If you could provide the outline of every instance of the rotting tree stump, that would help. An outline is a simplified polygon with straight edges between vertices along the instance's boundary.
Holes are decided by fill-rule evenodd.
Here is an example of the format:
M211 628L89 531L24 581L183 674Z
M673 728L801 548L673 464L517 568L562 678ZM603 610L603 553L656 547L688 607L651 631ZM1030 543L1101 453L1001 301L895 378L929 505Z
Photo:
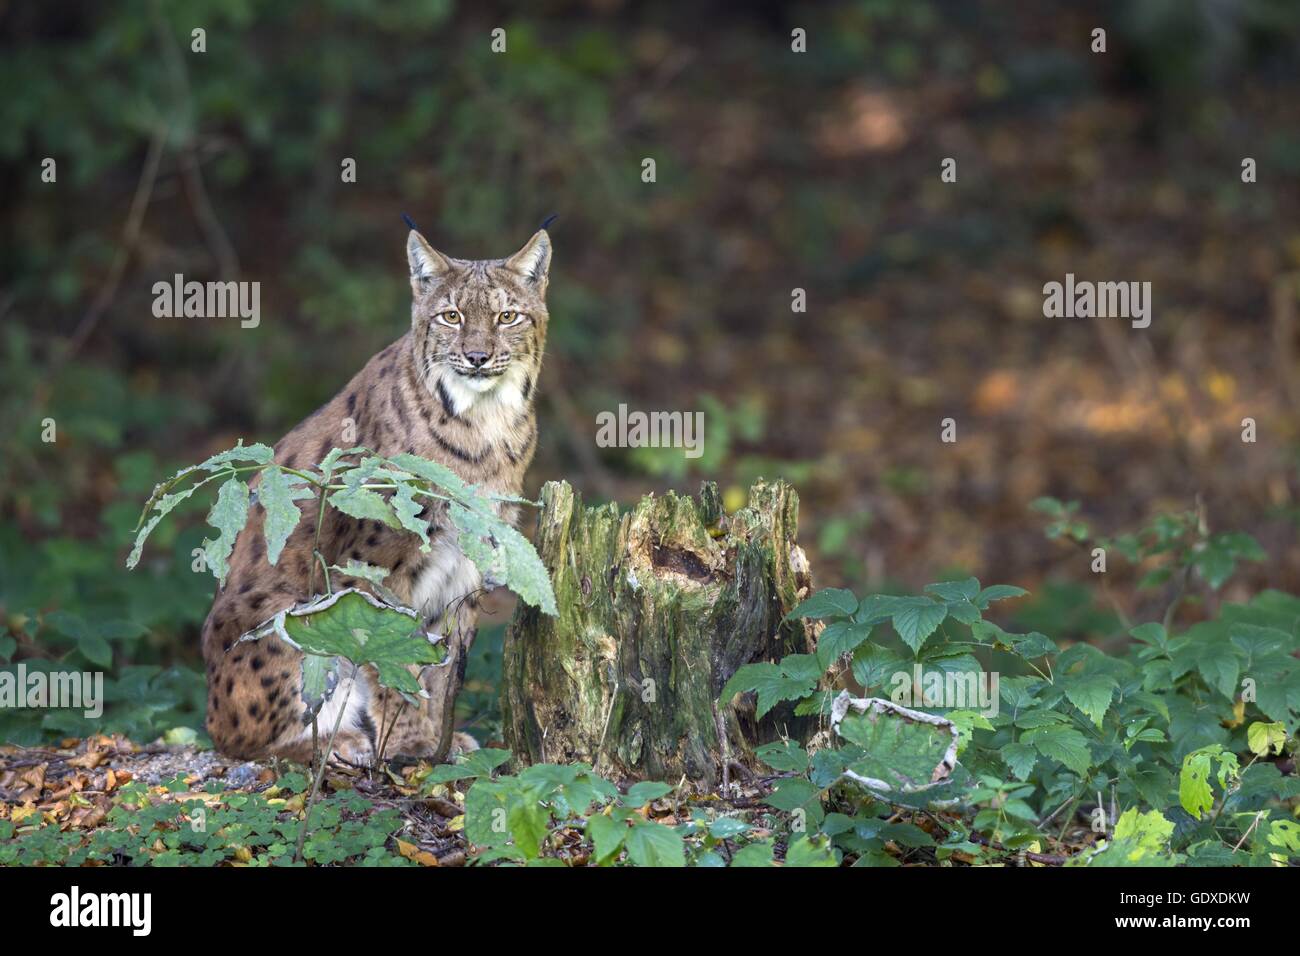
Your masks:
M814 649L811 626L784 618L812 589L807 557L796 543L799 496L786 483L760 481L751 488L747 507L726 516L715 484L704 483L697 499L673 493L645 498L627 512L614 503L587 509L567 482L549 482L543 487L536 545L553 581L559 613L553 618L521 603L504 639L503 706L506 742L518 759L529 763L587 761L603 773L632 778L716 782L729 761L750 765L754 747L783 733L795 736L804 728L789 705L779 705L761 721L755 719L753 694L737 695L733 704L716 704L723 684L741 665Z

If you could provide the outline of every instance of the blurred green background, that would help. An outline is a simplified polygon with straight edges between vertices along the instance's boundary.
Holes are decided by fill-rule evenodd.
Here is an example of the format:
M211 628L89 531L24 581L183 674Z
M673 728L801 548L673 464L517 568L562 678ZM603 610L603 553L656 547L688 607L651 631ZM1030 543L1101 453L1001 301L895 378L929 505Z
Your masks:
M190 568L206 502L160 528L139 571L124 571L129 532L156 480L239 439L273 442L409 326L402 212L449 255L498 258L518 248L545 215L556 213L548 358L540 390L541 439L526 491L563 477L598 501L718 480L733 507L758 475L793 480L803 497L802 530L819 584L911 588L956 571L1034 589L1027 615L1063 637L1101 638L1116 627L1088 579L1087 556L1045 539L1027 503L1043 494L1082 501L1082 513L1107 534L1200 499L1213 530L1249 530L1270 554L1224 592L1300 586L1297 335L1300 236L1300 8L1283 0L1141 0L1085 4L875 0L808 4L541 2L514 5L433 0L0 2L0 222L0 435L0 663L110 669L111 727L141 737L202 720L197 631L211 599L211 578ZM1124 322L1044 319L1041 286L1065 276L1153 282L1154 324L1143 333ZM595 414L623 403L639 409L706 411L705 455L596 448ZM260 281L262 322L154 318L152 284L180 272L187 278ZM499 623L482 636L463 707L480 736L491 737ZM24 743L87 730L77 715L0 714L0 738ZM1143 573L1116 561L1109 578L1120 588ZM939 181L944 157L958 159L958 183ZM944 417L957 419L957 444L938 441ZM1242 418L1257 419L1258 443L1240 442ZM1089 51L1095 26L1107 29L1107 53ZM1240 182L1245 156L1258 162L1258 183ZM807 312L791 313L791 289L806 289ZM793 28L806 29L808 53L791 52ZM357 182L341 182L342 159L356 159ZM657 182L641 182L643 158L656 159ZM192 29L206 30L206 53L190 51ZM41 181L44 158L57 160L57 182ZM506 30L506 53L490 50L495 27ZM54 419L58 441L41 441L44 420Z

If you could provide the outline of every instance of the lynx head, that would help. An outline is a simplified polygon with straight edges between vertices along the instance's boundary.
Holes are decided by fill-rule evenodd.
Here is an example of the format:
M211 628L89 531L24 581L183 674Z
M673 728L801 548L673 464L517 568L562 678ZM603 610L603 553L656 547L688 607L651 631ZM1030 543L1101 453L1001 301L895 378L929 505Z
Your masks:
M548 316L545 299L552 248L546 230L539 230L516 254L501 260L459 260L438 253L418 232L412 230L407 245L413 301L412 318L415 360L430 391L441 388L459 412L489 397L514 404L528 400L543 354Z

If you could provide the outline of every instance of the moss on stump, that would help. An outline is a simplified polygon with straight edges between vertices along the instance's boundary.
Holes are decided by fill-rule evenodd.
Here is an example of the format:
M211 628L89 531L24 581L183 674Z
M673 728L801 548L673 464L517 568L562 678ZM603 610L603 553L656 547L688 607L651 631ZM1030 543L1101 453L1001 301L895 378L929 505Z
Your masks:
M646 497L628 511L613 503L587 509L567 482L547 483L542 491L536 546L553 579L560 614L553 618L521 603L504 640L503 705L506 741L519 759L532 763L582 760L624 777L716 782L727 759L749 764L756 744L799 730L790 708L779 706L761 722L754 719L752 695L739 695L733 704L718 708L717 693L740 665L813 649L812 631L805 623L784 618L812 588L806 557L796 543L799 496L786 483L760 481L750 489L748 506L727 517L715 485L706 482L697 498L673 494Z

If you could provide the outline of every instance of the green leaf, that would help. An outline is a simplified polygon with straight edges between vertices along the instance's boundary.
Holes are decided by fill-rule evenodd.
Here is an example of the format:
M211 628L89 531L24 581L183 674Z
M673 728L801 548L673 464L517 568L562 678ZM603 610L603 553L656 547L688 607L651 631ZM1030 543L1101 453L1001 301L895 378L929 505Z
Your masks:
M757 715L761 720L778 702L805 697L812 692L821 673L820 666L813 655L790 655L779 665L767 662L744 665L736 671L724 686L719 698L722 703L728 703L736 693L755 691L757 695ZM810 667L804 662L803 658L811 658L816 669L815 675L809 676ZM793 676L785 670L789 666L797 672Z
M1252 753L1262 756L1281 754L1287 738L1286 728L1284 724L1280 722L1269 723L1253 722L1248 727L1247 734L1248 746Z
M973 602L980 592L980 584L977 578L972 577L963 581L957 582L945 582L926 585L923 591L937 596L945 602Z
M848 620L837 620L826 626L817 640L817 656L822 669L828 668L844 654L851 652L869 638L873 626Z
M271 463L274 457L273 449L261 443L244 446L241 439L234 448L216 454L193 467L211 472L219 472L225 470L235 463L247 463L263 465Z
M935 603L927 598L916 597L899 600L901 605L893 614L893 624L901 639L916 653L947 616L948 610L945 605Z
M994 585L985 588L974 598L973 603L981 609L987 609L991 602L1026 596L1029 592L1025 589L1016 586L1002 585Z
M772 793L765 798L763 802L770 806L792 813L802 813L807 825L816 827L825 816L821 803L821 790L805 777L788 777L778 781Z
M96 633L86 633L77 640L78 651L91 663L106 669L112 666L112 650L108 643Z
M944 779L935 779L959 735L955 726L949 723L939 724L912 719L887 709L860 713L849 710L838 723L831 721L840 738L857 747L843 751L849 759L844 772L867 789L893 798L901 794L920 793L932 789Z
M513 799L517 799L514 781L479 779L469 788L465 798L465 836L470 843L480 847L501 847L509 842L508 812Z
M1042 754L1050 759L1057 760L1077 774L1084 775L1092 765L1092 758L1085 738L1078 730L1065 725L1055 724L1026 731L1021 738L1021 742L1033 745Z
M886 648L873 644L865 643L857 648L853 655L851 668L854 679L864 688L871 688L883 684L899 671L909 671L913 663Z
M425 778L424 783L446 783L462 779L481 778L489 778L496 769L509 761L512 755L510 750L491 748L483 748L463 755L455 764L445 764L434 767Z
M366 467L358 467L344 472L342 476L343 488L334 491L329 495L328 502L335 508L352 517L363 520L378 520L391 527L397 527L399 523L391 505L385 498L375 491L364 487L365 482L373 477L376 466L372 465Z
M628 790L623 802L628 806L639 807L663 797L672 792L672 787L666 783L651 781L645 781L634 784Z
M257 490L258 499L265 512L264 532L267 544L267 560L273 566L277 564L279 557L288 538L297 526L301 518L301 511L293 501L311 496L310 490L302 486L291 487L289 476L277 466L271 466L264 471Z
M1212 809L1214 801L1209 781L1211 769L1211 757L1209 751L1204 749L1190 752L1184 757L1179 778L1179 801L1183 809L1195 819L1200 820L1203 813Z
M527 799L521 796L514 796L509 802L507 813L507 822L514 845L530 860L537 858L543 841L547 834L550 815L546 808L536 800Z
M828 838L822 836L816 837L805 835L789 845L784 865L794 867L838 867L838 861Z
M646 867L685 867L685 856L682 836L670 827L654 823L645 822L634 825L625 840L629 859L634 865Z
M769 767L779 772L794 771L802 774L807 771L809 762L807 751L795 741L786 739L765 744L756 749L755 756Z
M127 569L133 569L137 566L142 554L143 547L148 536L161 520L176 507L191 496L200 487L213 479L209 478L188 487L179 492L159 495L159 490L155 489L156 500L152 499L146 506L146 514L151 506L157 512L144 520L137 532L134 544L126 563Z
M407 482L398 482L391 503L395 514L402 527L418 535L422 542L421 551L427 551L429 547L429 521L418 517L425 504L416 500L414 489Z
M438 664L446 658L446 648L427 639L415 613L385 605L360 591L348 590L283 615L282 627L289 640L305 653L330 657L341 656L358 665L370 664L375 667L381 684L408 694L418 695L422 692L418 679L407 669L408 665Z
M1163 625L1157 622L1148 622L1130 629L1129 634L1139 641L1157 648L1166 649L1168 642L1166 631Z
M205 559L209 568L223 587L229 572L228 561L238 535L245 525L249 504L249 490L247 484L237 478L231 478L220 487L217 500L208 514L208 523L221 533L215 541L204 540Z
M748 844L733 854L731 867L767 867L773 865L773 858L774 842L770 840Z
M1069 677L1061 682L1064 691L1070 702L1086 715L1100 728L1118 685L1112 677L1095 673Z
M301 666L302 680L300 696L309 714L316 715L325 702L331 697L337 685L339 677L339 659L314 655L304 655Z
M999 753L1003 761L1016 777L1023 781L1028 779L1038 759L1038 754L1032 745L1021 742L1014 742L1005 745L1000 749Z
M606 814L598 813L588 818L585 828L586 835L592 840L594 848L594 861L599 866L608 864L622 848L630 831L624 822L616 821Z
M558 614L552 583L546 568L530 542L512 526L493 515L452 501L448 513L460 532L459 543L462 550L476 565L485 576L503 582L523 600L550 615Z
M749 823L732 817L720 817L709 823L709 835L715 839L723 840L732 839L752 829Z
M857 611L859 603L856 597L848 589L824 588L817 591L801 603L787 615L787 620L804 618L811 619L822 619L838 617L850 617Z
M1240 674L1241 660L1238 650L1235 646L1227 642L1205 641L1198 649L1196 655L1197 670L1209 685L1231 701L1234 697L1238 678Z
M407 453L403 453L391 457L389 461L393 465L420 478L462 500L467 501L479 496L477 490L445 465Z
M1136 808L1130 808L1121 815L1115 826L1114 838L1117 845L1123 844L1130 862L1136 862L1146 856L1166 852L1174 830L1174 823L1168 820L1158 811L1139 812Z

